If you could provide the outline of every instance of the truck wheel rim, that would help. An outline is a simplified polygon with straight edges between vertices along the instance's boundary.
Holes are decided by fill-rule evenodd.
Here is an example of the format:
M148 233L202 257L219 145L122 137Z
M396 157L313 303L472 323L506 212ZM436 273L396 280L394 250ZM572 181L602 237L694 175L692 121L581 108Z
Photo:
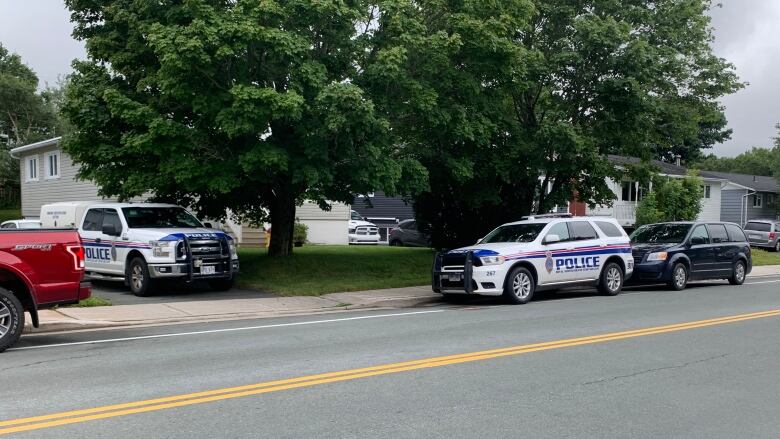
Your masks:
M133 268L131 276L131 280L134 288L137 290L141 289L143 285L143 278L144 278L142 270L140 266L136 265Z
M513 292L518 298L523 299L527 298L530 294L531 288L531 281L529 277L524 273L520 273L513 279Z
M11 322L12 317L10 311L6 305L0 302L0 338L4 336L9 331L12 321Z
M686 272L684 268L679 266L675 272L675 282L678 287L681 287L685 285L686 277Z
M621 278L620 271L615 267L611 267L607 273L607 286L611 292L617 291L620 286L621 282Z
M738 263L735 271L736 271L735 275L736 279L738 282L742 282L745 276L745 269L743 264L742 263Z

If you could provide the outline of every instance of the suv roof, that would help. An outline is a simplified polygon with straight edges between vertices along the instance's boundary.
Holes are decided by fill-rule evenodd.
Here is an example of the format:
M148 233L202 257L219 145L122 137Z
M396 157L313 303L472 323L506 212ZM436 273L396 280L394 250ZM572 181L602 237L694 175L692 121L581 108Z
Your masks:
M527 219L503 224L504 225L508 225L532 223L550 223L556 221L575 221L580 220L603 221L610 222L615 224L619 224L615 218L603 216L562 216L540 217L531 216Z

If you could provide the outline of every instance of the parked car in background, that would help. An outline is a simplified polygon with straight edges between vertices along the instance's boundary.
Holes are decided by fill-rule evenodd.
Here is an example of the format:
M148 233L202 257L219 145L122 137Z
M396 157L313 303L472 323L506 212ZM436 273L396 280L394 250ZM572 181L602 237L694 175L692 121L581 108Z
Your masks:
M746 236L741 227L733 223L713 222L673 222L640 226L631 236L632 252L636 266L631 282L666 283L674 290L683 290L690 279L728 279L732 285L741 285L752 269L751 249Z
M416 220L410 219L402 221L395 227L390 230L388 240L390 246L430 247L430 236L427 234L418 230Z
M41 229L41 222L38 220L27 220L21 219L19 220L12 220L6 221L0 224L0 229Z
M780 253L780 222L773 220L752 220L747 222L744 228L746 234L747 234L750 244L755 247L759 247L773 250Z
M38 310L61 305L77 303L81 300L89 298L91 291L91 285L83 280L85 269L85 253L77 230L17 230L0 231L0 353L18 341L25 325L25 312L29 313L33 327L39 327Z
M348 227L348 232L349 244L362 244L375 245L379 243L380 239L379 228L374 224L367 221L364 217L354 210L351 210L350 215L350 219Z

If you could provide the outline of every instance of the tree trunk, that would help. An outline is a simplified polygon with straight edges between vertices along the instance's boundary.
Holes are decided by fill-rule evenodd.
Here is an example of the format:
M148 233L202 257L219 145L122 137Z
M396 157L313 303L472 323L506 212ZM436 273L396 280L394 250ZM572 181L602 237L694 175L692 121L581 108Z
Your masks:
M292 191L286 190L278 191L275 203L271 207L270 211L271 219L271 237L268 252L268 256L291 256L293 247L293 235L295 218L296 202L296 198Z

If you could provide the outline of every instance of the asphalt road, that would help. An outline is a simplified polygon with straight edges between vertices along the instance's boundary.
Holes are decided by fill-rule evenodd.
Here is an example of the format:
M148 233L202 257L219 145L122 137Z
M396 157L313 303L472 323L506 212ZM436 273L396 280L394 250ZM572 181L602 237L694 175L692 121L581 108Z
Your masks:
M551 296L524 306L507 306L484 300L406 310L343 313L300 317L30 336L0 358L0 433L23 429L17 437L191 438L196 437L298 438L435 437L588 437L655 438L778 437L780 433L780 278L761 278L739 288L716 282L675 293L657 288L634 289L614 298L581 293Z

